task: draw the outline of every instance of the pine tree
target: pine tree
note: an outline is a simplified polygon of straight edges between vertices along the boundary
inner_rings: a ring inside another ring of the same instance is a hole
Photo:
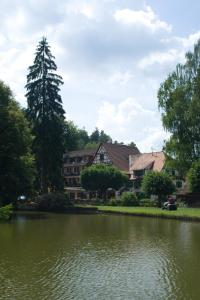
[[[28,104],[27,114],[32,124],[32,130],[35,137],[33,148],[35,154],[39,178],[38,183],[42,192],[46,192],[49,190],[58,190],[62,188],[62,175],[61,171],[62,167],[62,159],[64,151],[64,111],[62,105],[62,100],[60,94],[60,87],[63,83],[62,77],[56,74],[57,67],[54,61],[55,57],[51,54],[50,47],[45,37],[40,41],[36,50],[36,54],[33,65],[29,67],[29,73],[27,77],[27,82],[26,86],[27,92],[26,96]]]

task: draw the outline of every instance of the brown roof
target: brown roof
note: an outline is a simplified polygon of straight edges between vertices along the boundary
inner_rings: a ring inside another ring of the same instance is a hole
[[[135,155],[139,153],[140,153],[138,149],[129,146],[118,144],[107,143],[103,143],[102,145],[105,149],[107,151],[108,155],[114,166],[118,168],[122,171],[129,173],[129,155]]]
[[[165,156],[163,152],[152,152],[150,153],[146,153],[130,157],[130,172],[134,170],[138,170],[151,169],[155,171],[160,171],[163,169],[165,161]]]
[[[65,156],[67,156],[71,158],[74,157],[90,156],[94,156],[97,150],[97,148],[93,148],[95,149],[89,149],[77,150],[66,152]]]

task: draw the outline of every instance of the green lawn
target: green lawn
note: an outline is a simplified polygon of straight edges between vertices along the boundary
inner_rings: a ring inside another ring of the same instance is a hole
[[[156,217],[171,218],[176,219],[189,220],[193,220],[200,221],[200,208],[178,208],[177,211],[171,211],[163,210],[159,208],[149,207],[125,207],[105,206],[97,206],[99,211],[102,212],[118,213],[130,215]]]

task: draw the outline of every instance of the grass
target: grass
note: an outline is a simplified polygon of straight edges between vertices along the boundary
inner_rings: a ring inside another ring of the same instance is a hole
[[[159,208],[155,207],[131,207],[101,206],[97,206],[99,211],[103,213],[110,213],[140,216],[149,217],[167,218],[172,219],[176,219],[192,221],[200,221],[200,208],[182,208],[184,207],[179,208],[175,211],[171,211],[163,210]]]

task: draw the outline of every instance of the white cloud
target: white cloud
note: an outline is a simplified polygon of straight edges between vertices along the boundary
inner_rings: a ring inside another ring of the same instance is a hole
[[[138,63],[139,68],[144,69],[145,69],[152,66],[156,64],[164,65],[165,64],[172,64],[172,62],[175,66],[177,62],[180,61],[180,62],[183,61],[185,53],[186,52],[181,51],[181,52],[177,49],[171,49],[165,52],[156,52],[152,53],[145,57],[141,59]]]
[[[150,6],[146,6],[145,10],[137,10],[125,9],[117,10],[114,15],[115,20],[124,24],[129,25],[133,25],[139,28],[144,27],[152,31],[152,32],[156,32],[158,30],[163,30],[169,32],[172,30],[172,26],[163,21],[161,21],[151,8]]]
[[[115,84],[126,85],[132,78],[133,80],[133,75],[128,71],[123,72],[119,71],[116,71],[110,76],[109,81],[111,84]]]
[[[69,2],[65,5],[66,11],[69,14],[73,13],[71,14],[79,15],[81,14],[89,19],[91,19],[95,17],[95,5],[93,5],[87,2],[79,2],[75,1],[77,2]]]
[[[166,45],[166,48],[161,51],[155,51],[150,53],[146,56],[139,60],[138,65],[139,68],[143,70],[147,70],[151,68],[156,68],[156,71],[159,71],[158,67],[162,66],[163,70],[169,70],[173,68],[174,69],[177,63],[184,63],[185,59],[185,53],[189,51],[198,40],[200,37],[200,31],[197,32],[186,37],[184,38],[176,37],[172,36],[172,37],[166,39],[162,39],[161,42]]]
[[[110,134],[116,140],[129,142],[134,141],[137,145],[141,151],[151,151],[152,147],[158,150],[162,148],[164,138],[166,137],[166,134],[162,128],[160,120],[159,114],[154,111],[145,108],[133,98],[130,97],[116,105],[109,102],[104,102],[99,109],[97,127],[104,130]]]

